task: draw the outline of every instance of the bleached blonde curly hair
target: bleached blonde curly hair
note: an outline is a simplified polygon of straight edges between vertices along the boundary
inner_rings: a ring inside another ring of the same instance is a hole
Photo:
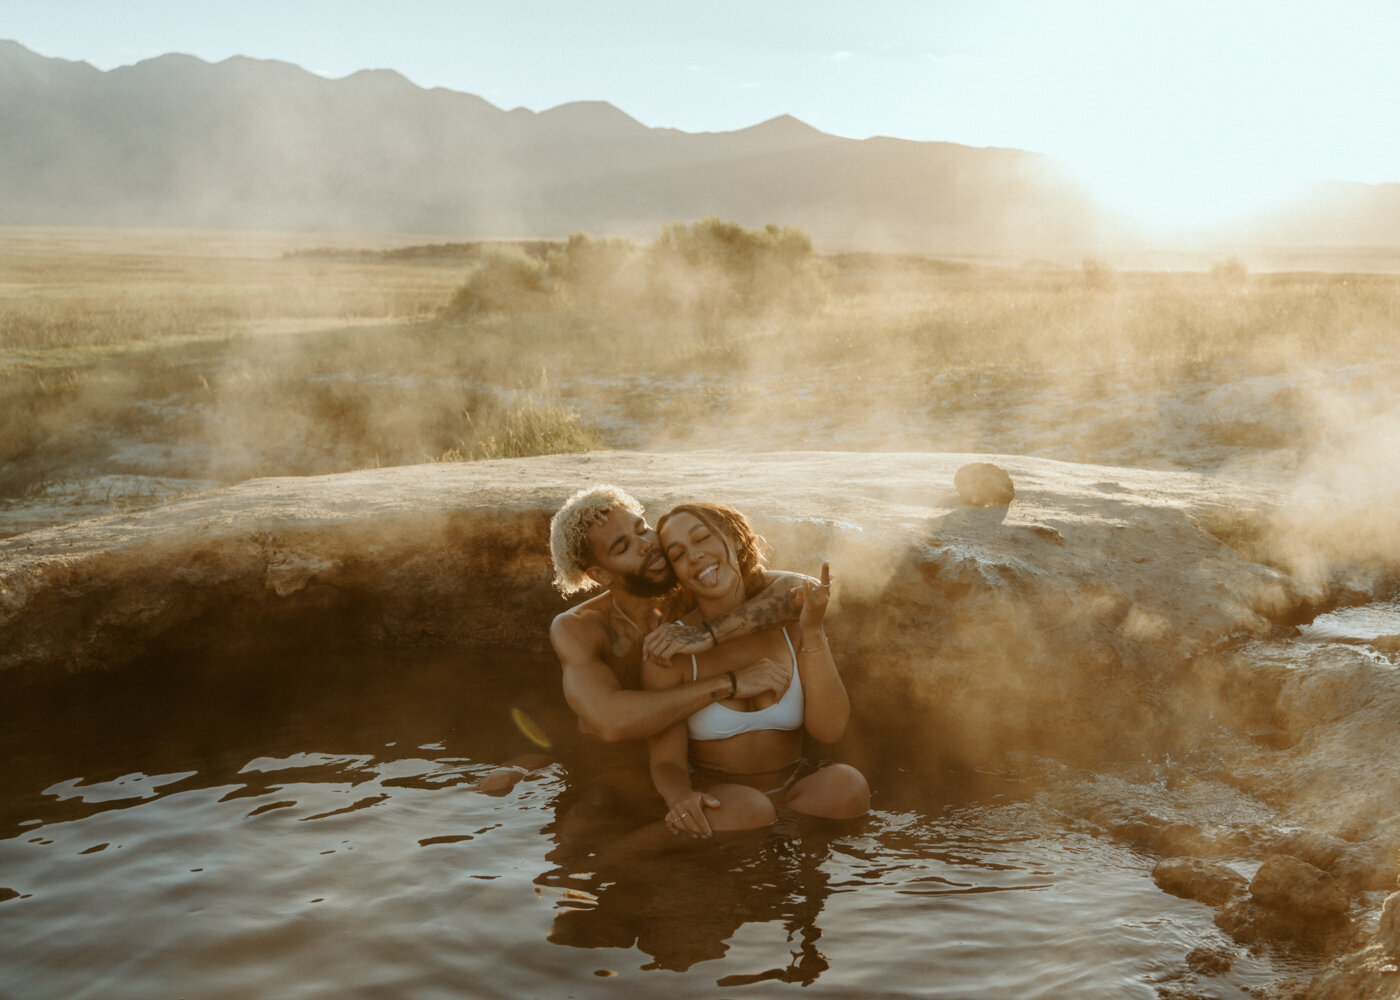
[[[603,520],[615,509],[622,509],[640,516],[645,512],[642,505],[628,493],[613,485],[601,485],[583,489],[572,495],[550,520],[550,543],[554,572],[554,586],[566,597],[597,585],[585,572],[595,562],[588,533],[589,529]]]

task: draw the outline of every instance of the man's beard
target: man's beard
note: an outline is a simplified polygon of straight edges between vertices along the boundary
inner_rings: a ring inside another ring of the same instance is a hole
[[[623,574],[617,581],[617,587],[625,593],[639,598],[653,598],[663,596],[671,592],[677,586],[677,579],[668,562],[665,576],[659,581],[638,573]]]

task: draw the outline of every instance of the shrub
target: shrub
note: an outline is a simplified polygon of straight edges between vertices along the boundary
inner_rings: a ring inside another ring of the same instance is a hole
[[[649,250],[647,259],[649,286],[653,303],[661,308],[678,308],[699,313],[755,312],[774,307],[800,312],[825,300],[826,273],[815,253],[809,236],[800,229],[769,224],[759,231],[710,216],[688,227],[677,223],[667,224]]]
[[[436,461],[466,461],[583,452],[601,447],[605,444],[596,433],[582,423],[578,414],[547,392],[525,394],[514,403],[501,409],[490,410],[474,419],[468,414],[470,436],[459,441],[459,446],[443,452]]]
[[[1213,262],[1211,266],[1211,274],[1216,280],[1229,284],[1241,284],[1248,278],[1248,268],[1244,261],[1237,257],[1233,256],[1226,259]]]
[[[548,256],[546,265],[550,278],[559,292],[576,304],[595,306],[617,305],[634,307],[640,292],[637,263],[641,253],[635,244],[624,238],[609,238],[597,240],[585,233],[575,233],[570,235],[565,245]]]
[[[526,311],[547,307],[549,303],[549,290],[544,262],[516,247],[492,247],[469,271],[467,280],[457,292],[446,310],[446,315],[451,318],[501,311]]]
[[[1092,288],[1107,288],[1114,284],[1115,278],[1115,271],[1111,264],[1097,257],[1090,257],[1083,260],[1082,265],[1082,271],[1087,285]]]
[[[494,249],[476,264],[446,310],[447,319],[496,312],[523,312],[579,306],[665,317],[678,312],[703,316],[755,313],[773,309],[802,313],[826,301],[828,273],[805,231],[771,224],[757,230],[711,217],[690,225],[668,223],[650,247],[640,248],[625,238],[596,239],[585,233],[573,233],[565,244],[541,258],[517,249]]]

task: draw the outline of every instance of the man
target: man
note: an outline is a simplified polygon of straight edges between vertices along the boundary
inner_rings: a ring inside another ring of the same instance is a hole
[[[639,502],[615,486],[598,486],[575,493],[551,520],[551,543],[556,587],[566,596],[599,585],[606,590],[555,617],[549,636],[562,665],[564,696],[580,721],[580,729],[609,743],[646,739],[717,699],[732,697],[749,698],[768,690],[779,693],[787,687],[792,665],[763,660],[725,675],[685,682],[664,691],[642,691],[639,672],[644,656],[670,664],[671,657],[701,652],[722,641],[797,619],[802,576],[789,573],[779,574],[769,587],[735,612],[691,628],[674,624],[683,612],[674,575]]]
[[[690,628],[675,623],[686,610],[673,573],[639,502],[617,487],[604,485],[581,490],[568,499],[551,521],[551,546],[556,586],[565,597],[598,586],[603,592],[557,615],[549,634],[561,664],[564,697],[578,718],[590,781],[591,808],[578,811],[598,817],[633,810],[656,819],[660,803],[648,776],[644,740],[716,700],[731,697],[750,698],[766,691],[782,693],[789,681],[793,665],[765,659],[723,675],[687,680],[666,690],[642,690],[640,675],[644,656],[669,664],[672,656],[703,652],[719,642],[795,620],[800,610],[801,574],[779,573],[769,587],[734,612]]]

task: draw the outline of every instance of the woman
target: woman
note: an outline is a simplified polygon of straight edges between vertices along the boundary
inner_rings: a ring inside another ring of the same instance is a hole
[[[669,668],[650,661],[643,667],[643,683],[656,690],[704,676],[724,675],[764,657],[794,666],[787,689],[746,700],[722,697],[649,741],[652,779],[668,806],[666,824],[675,832],[707,837],[713,832],[765,827],[776,818],[775,804],[805,814],[840,819],[863,815],[869,808],[869,786],[858,770],[840,763],[812,769],[802,762],[803,730],[819,742],[830,743],[842,737],[849,715],[849,700],[825,639],[823,620],[829,598],[829,567],[823,564],[821,583],[806,582],[798,625],[734,639]],[[693,595],[697,606],[682,622],[696,625],[735,608],[769,583],[762,561],[762,542],[739,511],[713,504],[684,504],[662,517],[657,526],[662,547],[681,584]]]

